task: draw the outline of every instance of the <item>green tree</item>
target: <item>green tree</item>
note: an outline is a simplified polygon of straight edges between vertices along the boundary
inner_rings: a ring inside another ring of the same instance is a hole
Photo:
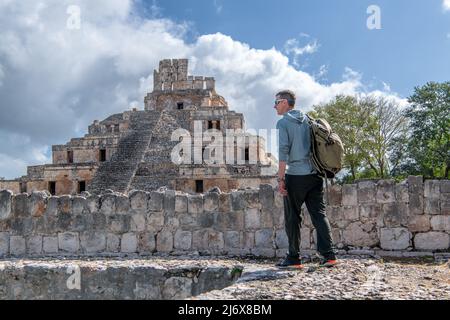
[[[408,100],[410,104],[405,113],[406,116],[409,120],[409,133],[407,147],[405,154],[405,158],[398,171],[413,174],[419,173],[432,178],[439,177],[449,177],[450,172],[450,81],[442,83],[430,82],[421,87],[416,87],[413,95]]]

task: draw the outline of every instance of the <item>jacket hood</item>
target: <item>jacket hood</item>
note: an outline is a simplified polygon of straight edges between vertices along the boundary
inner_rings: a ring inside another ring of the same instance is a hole
[[[284,113],[283,118],[292,122],[294,122],[303,123],[306,119],[306,115],[299,110],[289,110],[285,115]]]

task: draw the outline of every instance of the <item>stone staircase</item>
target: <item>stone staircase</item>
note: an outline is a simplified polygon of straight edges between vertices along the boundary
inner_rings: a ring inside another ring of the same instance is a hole
[[[98,169],[93,179],[88,187],[88,191],[94,194],[98,194],[108,189],[118,192],[125,193],[128,189],[132,180],[141,161],[152,138],[152,131],[159,119],[161,113],[154,111],[137,111],[130,114],[130,131],[123,136],[119,141],[116,151],[109,161],[103,162]]]

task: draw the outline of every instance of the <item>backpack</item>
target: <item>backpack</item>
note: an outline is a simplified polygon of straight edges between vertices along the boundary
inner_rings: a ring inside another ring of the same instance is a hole
[[[342,169],[344,152],[343,144],[340,138],[332,129],[328,122],[323,119],[314,119],[307,114],[308,121],[309,120],[311,136],[311,159],[314,166],[320,175],[326,178],[334,178],[337,173]]]

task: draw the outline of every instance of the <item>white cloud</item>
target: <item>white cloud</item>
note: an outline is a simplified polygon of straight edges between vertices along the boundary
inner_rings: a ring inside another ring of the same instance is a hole
[[[150,19],[140,18],[135,11],[134,3],[130,0],[76,1],[81,10],[81,28],[77,30],[66,29],[67,13],[65,9],[75,1],[49,0],[45,1],[23,0],[0,2],[0,83],[0,115],[0,176],[11,178],[26,174],[26,166],[50,162],[50,145],[66,143],[70,138],[79,136],[86,132],[88,125],[96,119],[101,120],[112,114],[127,110],[130,106],[143,108],[143,97],[151,90],[153,69],[157,68],[159,60],[166,58],[190,58],[190,74],[216,77],[217,91],[227,99],[231,109],[245,113],[247,128],[273,128],[277,119],[272,104],[275,92],[288,87],[297,92],[299,109],[308,110],[315,104],[328,101],[338,94],[353,94],[364,91],[360,73],[346,68],[342,81],[324,85],[317,82],[314,76],[293,67],[286,55],[274,48],[260,51],[221,33],[199,36],[194,43],[187,43],[184,38],[189,26],[158,17],[158,12]]]
[[[293,60],[293,64],[298,68],[301,68],[300,61],[301,56],[308,54],[313,54],[318,50],[320,46],[316,40],[310,41],[304,45],[300,45],[300,40],[293,38],[287,40],[284,45],[284,51],[288,56],[292,56]],[[301,38],[310,38],[310,36],[302,32],[300,35]]]
[[[222,0],[214,0],[213,3],[216,10],[216,13],[220,14],[222,12],[223,6]]]
[[[442,6],[445,12],[446,11],[450,11],[450,0],[443,0]]]

